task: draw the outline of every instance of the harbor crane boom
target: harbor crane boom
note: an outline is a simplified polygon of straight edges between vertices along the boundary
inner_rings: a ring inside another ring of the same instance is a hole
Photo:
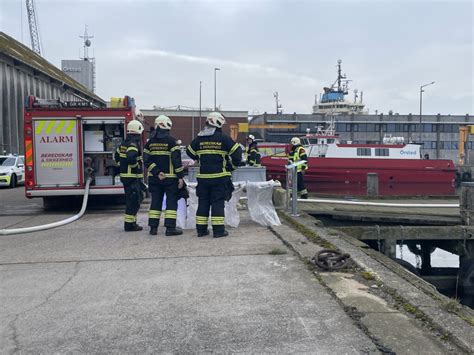
[[[26,0],[26,4],[29,26],[31,42],[31,47],[34,52],[41,56],[41,46],[39,32],[37,22],[34,0]]]

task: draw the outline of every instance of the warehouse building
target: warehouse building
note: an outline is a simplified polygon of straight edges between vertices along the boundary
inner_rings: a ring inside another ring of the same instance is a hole
[[[8,153],[17,154],[23,154],[23,107],[26,96],[32,95],[44,99],[60,99],[64,101],[78,101],[87,100],[98,106],[105,106],[105,101],[74,80],[59,69],[21,43],[1,31],[0,33],[0,154]]]
[[[420,115],[378,114],[380,115],[351,114],[349,115],[334,115],[336,133],[340,135],[340,141],[365,144],[382,143],[384,136],[403,137],[405,142],[422,142],[422,154],[428,154],[430,158],[458,160],[459,126],[474,124],[474,117],[468,114],[464,115],[423,115],[420,133]],[[307,132],[316,133],[318,127],[323,127],[326,122],[330,121],[332,117],[322,114],[264,114],[252,117],[251,124],[291,123],[296,124],[298,128],[289,130],[268,129],[255,131],[267,142],[283,142],[288,143],[292,137],[305,135]],[[468,164],[474,164],[474,154],[470,154]],[[474,148],[474,142],[467,142],[467,150]]]

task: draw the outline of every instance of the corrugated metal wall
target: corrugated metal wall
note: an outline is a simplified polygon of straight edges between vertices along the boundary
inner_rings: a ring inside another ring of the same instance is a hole
[[[46,99],[54,99],[59,97],[63,100],[72,101],[78,99],[72,93],[65,91],[53,80],[41,74],[36,74],[29,67],[21,65],[14,65],[8,58],[0,57],[0,145],[0,154],[6,153],[19,154],[23,154],[23,103],[26,96],[31,95]]]

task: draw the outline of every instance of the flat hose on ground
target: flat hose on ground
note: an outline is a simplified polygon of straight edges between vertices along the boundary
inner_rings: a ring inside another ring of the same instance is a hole
[[[30,227],[23,228],[9,229],[4,229],[0,230],[0,235],[8,235],[28,233],[40,231],[54,228],[62,226],[73,222],[77,220],[82,217],[85,212],[87,206],[89,191],[90,184],[92,179],[89,177],[86,182],[84,195],[81,209],[78,214],[63,220],[48,224]]]

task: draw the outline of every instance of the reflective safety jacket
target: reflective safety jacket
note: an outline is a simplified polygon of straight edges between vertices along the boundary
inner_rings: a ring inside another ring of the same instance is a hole
[[[134,180],[143,178],[143,164],[142,155],[140,149],[139,144],[136,138],[130,136],[125,139],[117,149],[116,156],[116,162],[118,156],[118,163],[120,167],[120,176],[122,183],[132,182]]]
[[[206,127],[191,143],[187,148],[187,153],[190,158],[199,161],[200,170],[197,176],[199,178],[218,178],[227,176],[231,176],[231,171],[241,165],[242,155],[242,150],[239,144],[234,142],[230,137],[222,133],[222,129],[217,129]],[[208,135],[205,131],[207,130],[211,132]]]
[[[298,146],[293,146],[288,156],[289,164],[291,164],[299,161],[304,160],[308,162],[308,158],[304,148],[300,145],[296,145]],[[300,172],[308,169],[308,163],[305,163],[306,164],[302,164],[297,167],[297,172]]]
[[[247,150],[247,163],[249,166],[260,167],[261,165],[260,161],[261,157],[260,153],[258,149],[257,144],[255,141],[254,143],[250,144]]]
[[[168,132],[159,132],[155,131],[155,133],[146,144],[144,150],[144,163],[148,170],[148,177],[151,177],[150,183],[154,183],[154,178],[158,178],[159,173],[161,172],[165,174],[166,178],[183,178],[184,174],[182,164],[180,147],[176,144],[176,139],[170,136]]]

